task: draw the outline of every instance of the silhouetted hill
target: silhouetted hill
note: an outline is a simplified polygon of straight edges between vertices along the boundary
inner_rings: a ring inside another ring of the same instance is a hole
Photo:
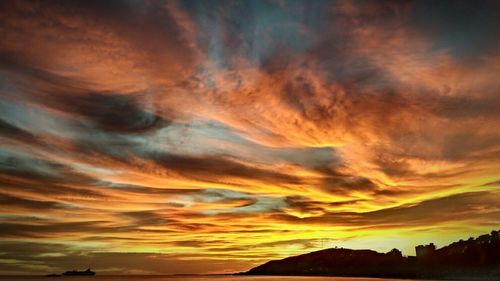
[[[500,237],[498,231],[494,231],[490,234],[483,235],[475,239],[471,238],[465,241],[461,240],[437,250],[432,243],[428,245],[420,245],[416,247],[417,256],[404,257],[399,250],[394,249],[387,253],[381,253],[371,250],[355,250],[340,248],[327,249],[287,258],[280,260],[273,260],[240,274],[249,275],[321,275],[344,276],[400,278],[466,279],[500,280]]]

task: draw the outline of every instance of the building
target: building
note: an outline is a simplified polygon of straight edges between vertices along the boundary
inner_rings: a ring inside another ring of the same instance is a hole
[[[393,249],[387,253],[389,255],[395,257],[402,257],[402,252],[399,250],[395,248]]]
[[[432,243],[428,245],[422,245],[416,246],[415,251],[416,249],[416,256],[420,258],[421,257],[427,257],[433,254],[436,249],[435,245]]]

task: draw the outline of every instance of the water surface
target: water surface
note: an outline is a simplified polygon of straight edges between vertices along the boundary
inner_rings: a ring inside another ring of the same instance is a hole
[[[93,281],[91,280],[100,281],[309,281],[307,280],[316,281],[385,281],[383,280],[392,281],[396,281],[400,280],[411,281],[408,279],[393,279],[371,278],[343,277],[318,277],[284,276],[236,276],[210,275],[182,276],[110,276],[99,275],[95,276],[65,277],[57,277],[53,278],[36,276],[0,276],[0,281],[5,281],[9,280],[16,281],[40,281],[44,280],[49,281],[56,281],[60,280],[69,281],[75,280],[80,281]]]

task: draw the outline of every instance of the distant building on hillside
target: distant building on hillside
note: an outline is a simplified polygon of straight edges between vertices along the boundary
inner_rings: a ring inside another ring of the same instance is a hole
[[[388,255],[396,257],[402,257],[402,252],[399,250],[395,248],[393,249],[387,253]]]
[[[418,258],[423,257],[427,257],[431,255],[435,252],[436,248],[434,244],[432,243],[428,245],[420,245],[416,246],[415,251],[416,249],[416,255]]]
[[[495,241],[499,241],[500,239],[500,231],[492,231],[491,234],[492,239],[490,240]]]
[[[488,235],[490,234],[487,234],[479,236],[476,240],[478,244],[487,244],[491,242],[492,240],[492,236]]]

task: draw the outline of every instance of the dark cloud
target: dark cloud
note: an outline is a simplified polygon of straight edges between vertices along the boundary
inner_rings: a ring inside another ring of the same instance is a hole
[[[351,206],[357,203],[367,201],[362,199],[347,200],[343,201],[331,202],[315,201],[310,198],[303,196],[288,196],[285,198],[285,202],[287,205],[286,209],[289,210],[297,211],[308,214],[309,213],[329,213],[328,208],[336,208],[344,206]]]
[[[18,260],[29,261],[33,261],[43,258],[43,255],[56,253],[56,254],[72,252],[71,246],[66,244],[58,243],[46,243],[28,242],[24,242],[4,240],[0,243],[3,250],[1,256],[4,258],[10,258]]]
[[[326,178],[321,186],[322,189],[328,192],[336,194],[347,193],[357,191],[371,191],[377,189],[378,186],[372,181],[370,179],[362,177],[355,177],[345,176],[341,178]]]
[[[232,160],[227,157],[215,155],[197,156],[178,155],[172,154],[165,153],[152,155],[149,158],[162,167],[171,170],[176,171],[194,178],[206,179],[210,179],[214,181],[224,181],[232,177],[247,179],[253,179],[266,182],[285,183],[300,183],[300,179],[292,175],[250,166]]]
[[[9,75],[11,70],[20,75],[18,83],[35,83],[30,85],[22,85],[27,88],[36,85],[41,91],[27,91],[22,94],[30,93],[25,98],[30,101],[36,101],[39,105],[62,112],[77,119],[82,118],[89,120],[100,130],[119,133],[140,133],[149,131],[169,125],[170,121],[162,118],[154,113],[145,110],[146,105],[140,104],[141,93],[126,93],[122,94],[103,92],[89,92],[91,86],[82,81],[55,74],[16,62],[10,59],[0,59],[0,64]],[[8,128],[2,122],[0,127],[13,132],[12,126]],[[12,98],[17,98],[14,93],[7,93]],[[17,135],[23,131],[16,130]],[[30,137],[27,132],[25,137]]]
[[[63,179],[58,172],[68,171],[65,165],[55,162],[32,157],[25,154],[18,154],[3,150],[4,151],[0,151],[0,170],[2,174],[17,178],[27,178],[33,180],[38,180],[44,182],[54,182],[63,181]]]
[[[131,212],[124,212],[119,215],[121,215],[132,219],[135,225],[144,226],[160,225],[164,225],[168,224],[168,218],[167,218],[163,215],[159,214],[158,211],[133,211]]]
[[[496,180],[496,181],[489,182],[482,185],[483,186],[500,186],[500,180]]]
[[[251,206],[257,204],[259,200],[258,196],[253,196],[252,194],[235,192],[234,191],[226,190],[208,189],[196,194],[193,194],[192,198],[195,200],[206,203],[218,203],[229,204],[235,206],[234,208],[242,208]]]
[[[0,150],[0,181],[3,191],[8,192],[14,192],[18,190],[38,196],[56,198],[60,197],[79,198],[107,198],[105,194],[95,188],[96,179],[90,176],[84,174],[71,167],[57,162],[31,157],[26,155],[13,153],[14,151],[6,153]]]
[[[89,93],[81,96],[67,96],[61,95],[54,98],[53,106],[62,111],[67,111],[93,121],[99,129],[110,132],[125,133],[139,133],[150,131],[168,125],[169,121],[163,119],[157,115],[143,110],[143,108],[137,104],[133,97],[115,94],[95,93]]]
[[[0,120],[0,136],[18,141],[29,143],[33,144],[37,142],[37,137],[29,132],[24,130],[9,123],[1,119]]]
[[[416,1],[412,2],[413,11],[411,20],[415,28],[428,35],[433,37],[435,46],[441,48],[447,48],[458,59],[464,59],[468,60],[476,58],[478,54],[486,53],[490,51],[494,51],[492,47],[499,43],[498,39],[495,35],[500,27],[500,21],[498,18],[499,2],[488,0],[476,3],[472,3],[468,1],[455,1],[452,6],[444,2],[435,3],[432,1]]]
[[[105,224],[110,222],[102,221],[65,222],[50,222],[46,221],[42,223],[16,223],[0,222],[0,236],[5,239],[10,238],[12,239],[21,237],[26,238],[59,238],[65,235],[71,236],[71,234],[86,233],[100,233],[111,232],[119,230],[118,228],[110,226],[105,226]]]
[[[25,178],[29,173],[18,174],[16,178],[11,175],[7,175],[3,172],[4,176],[0,176],[0,183],[5,192],[14,192],[17,190],[21,189],[25,192],[36,195],[49,196],[53,198],[61,198],[61,200],[67,200],[71,198],[94,199],[98,198],[103,199],[110,197],[103,192],[91,187],[93,186],[92,182],[84,182],[88,187],[77,187],[83,183],[78,181],[78,179],[72,179],[76,181],[71,181],[71,177],[65,180],[65,183],[53,183],[50,179],[38,178],[33,178],[29,180]]]
[[[500,106],[500,102],[492,92],[492,95],[487,95],[478,97],[470,96],[464,96],[436,97],[432,98],[433,102],[432,103],[435,108],[435,112],[440,116],[448,118],[452,118],[457,120],[464,121],[470,119],[480,118],[486,120],[493,118],[498,118],[500,114],[496,109]],[[490,91],[494,92],[494,90],[486,88],[484,91]]]
[[[285,203],[287,204],[287,208],[294,210],[299,211],[303,213],[321,212],[325,211],[326,204],[325,204],[321,202],[313,201],[309,198],[302,196],[289,196],[285,198]]]
[[[0,194],[0,204],[5,207],[9,209],[14,211],[20,209],[26,211],[35,211],[33,212],[40,211],[49,212],[55,209],[68,209],[72,207],[61,202],[46,200],[35,200],[26,198],[18,197],[6,194]]]
[[[169,229],[167,230],[149,230],[147,231],[163,233],[174,232],[184,233],[188,234],[193,233],[198,233],[206,231],[208,231],[212,228],[216,228],[217,225],[212,223],[205,222],[199,221],[201,222],[191,222],[173,219],[168,219],[168,225]]]
[[[323,215],[313,217],[301,218],[294,217],[290,215],[272,215],[277,219],[284,220],[296,223],[311,223],[339,225],[347,225],[360,228],[372,226],[397,227],[422,226],[442,223],[447,222],[468,221],[472,222],[477,220],[490,223],[497,221],[500,216],[498,199],[499,193],[494,191],[490,192],[485,191],[483,192],[473,192],[453,195],[445,197],[423,201],[419,203],[384,209],[376,211],[362,213],[350,212],[330,212]]]
[[[141,185],[127,184],[110,182],[99,180],[101,181],[96,181],[93,185],[98,187],[109,188],[114,190],[118,190],[125,193],[135,194],[154,195],[162,195],[166,196],[171,195],[175,195],[199,193],[202,190],[193,188],[189,189],[169,188],[164,187],[160,188],[148,186]],[[167,203],[167,205],[171,204],[172,206],[176,206],[174,202]]]
[[[38,66],[28,59],[20,56],[19,57],[6,53],[0,52],[0,72],[3,73],[5,81],[16,84],[26,90],[22,95],[13,91],[5,91],[2,95],[13,98],[15,97],[20,98],[26,94],[30,94],[39,95],[39,97],[50,97],[50,93],[46,93],[43,91],[37,92],[36,89],[55,89],[59,87],[64,87],[66,91],[72,93],[79,90],[86,86],[90,85],[78,80],[53,73]]]
[[[292,54],[309,48],[311,38],[300,29],[318,27],[322,18],[326,16],[326,12],[324,8],[324,3],[308,3],[291,2],[284,6],[276,1],[263,1],[253,2],[237,1],[228,6],[223,2],[208,3],[196,0],[194,1],[183,1],[179,4],[190,14],[193,21],[200,30],[197,44],[203,47],[208,56],[217,63],[220,67],[232,69],[238,64],[239,59],[243,57],[259,66],[265,66],[267,61],[283,52]]]
[[[268,151],[271,156],[276,160],[283,160],[287,162],[293,163],[306,168],[313,169],[327,168],[338,165],[341,161],[340,157],[334,147],[288,147],[284,148],[260,148],[261,150]]]

